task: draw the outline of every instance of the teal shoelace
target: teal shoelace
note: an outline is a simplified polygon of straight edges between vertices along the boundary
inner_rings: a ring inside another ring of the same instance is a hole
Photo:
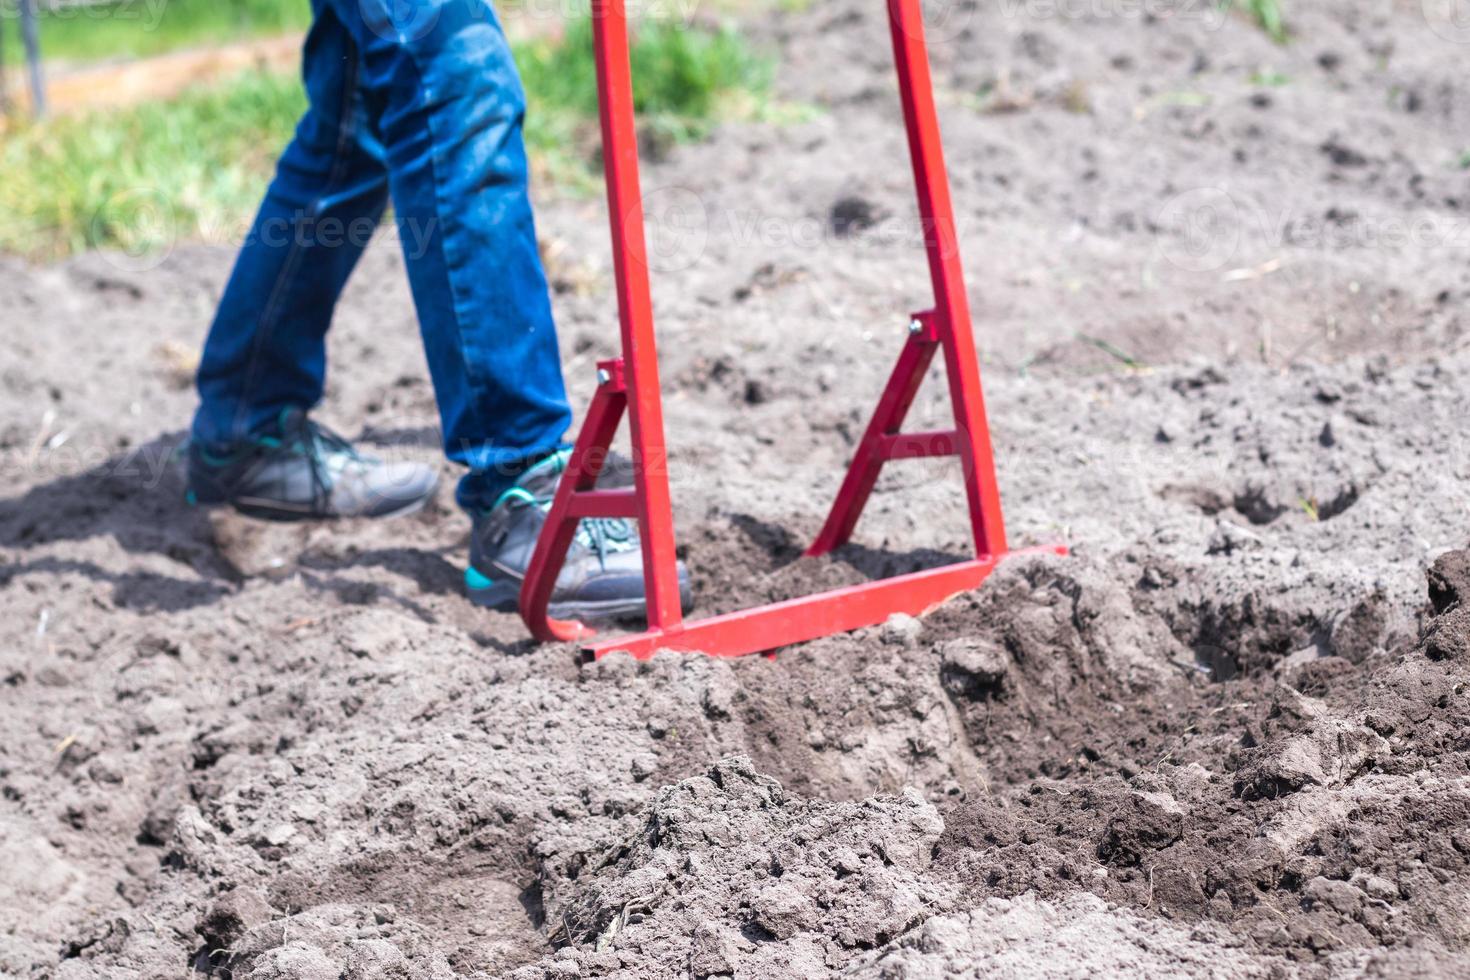
[[[609,554],[627,552],[636,547],[636,532],[632,522],[623,518],[584,518],[579,525],[574,541],[597,554],[600,560]],[[547,495],[537,496],[518,484],[503,493],[497,502],[517,501],[526,506],[535,506],[544,515],[549,511],[554,500],[555,486]],[[547,467],[558,475],[564,472],[570,458],[571,450],[561,450],[532,467],[526,475]]]

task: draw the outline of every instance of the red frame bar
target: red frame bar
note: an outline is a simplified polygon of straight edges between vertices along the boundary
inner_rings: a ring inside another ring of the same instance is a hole
[[[885,435],[881,440],[880,449],[883,459],[890,460],[940,457],[957,455],[960,451],[958,443],[959,435],[956,431],[901,433]]]
[[[887,458],[885,454],[886,440],[897,436],[940,343],[933,312],[923,312],[912,316],[909,337],[856,452],[825,525],[805,554],[812,556],[824,555],[849,540]]]
[[[954,597],[979,587],[1006,556],[971,560],[691,622],[674,631],[649,631],[635,636],[612,639],[589,648],[598,657],[621,651],[643,661],[661,650],[697,653],[723,658],[741,657],[877,624],[896,613],[920,616]],[[1031,548],[1026,554],[1065,554],[1065,548]]]
[[[1007,542],[937,117],[919,0],[887,0],[895,62],[935,300],[934,308],[914,315],[905,344],[822,529],[807,554],[824,555],[849,539],[886,461],[952,455],[960,456],[977,558],[968,561],[684,624],[680,602],[641,194],[625,0],[592,0],[594,40],[623,357],[599,365],[599,384],[531,562],[521,594],[521,614],[537,640],[588,640],[594,632],[580,624],[552,620],[547,613],[552,590],[581,517],[636,517],[640,524],[648,601],[648,630],[635,636],[600,641],[587,649],[597,657],[622,650],[644,660],[662,648],[733,658],[879,623],[897,611],[917,615],[957,594],[978,587],[1007,555]],[[904,434],[901,427],[936,353],[942,350],[955,422],[953,430]],[[597,479],[624,414],[629,418],[635,477],[633,490],[596,490]],[[1032,550],[1066,554],[1063,547]]]

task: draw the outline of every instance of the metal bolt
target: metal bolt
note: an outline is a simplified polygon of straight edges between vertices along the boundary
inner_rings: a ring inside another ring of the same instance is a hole
[[[597,381],[599,386],[608,384],[612,379],[611,373],[606,369],[599,369],[597,372]]]
[[[909,322],[908,330],[911,335],[916,335],[921,333],[924,328],[923,322],[916,317]]]

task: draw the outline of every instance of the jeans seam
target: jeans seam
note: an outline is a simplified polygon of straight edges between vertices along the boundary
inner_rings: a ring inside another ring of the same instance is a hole
[[[445,276],[452,300],[451,305],[456,340],[464,361],[467,380],[472,381],[472,387],[488,388],[483,373],[475,371],[475,363],[466,345],[462,322],[461,290],[456,284],[448,250],[450,221],[446,217],[441,194],[440,177],[443,168],[441,134],[433,108],[426,106],[425,111],[431,146],[430,161],[432,172],[430,184],[432,189],[435,217],[443,231]],[[475,402],[470,409],[477,421],[477,429],[487,434],[494,430],[482,413],[482,406]],[[421,79],[425,74],[425,67],[418,54],[410,45],[404,47],[417,68]],[[501,43],[509,45],[501,32]],[[471,473],[476,471],[471,465]]]
[[[257,325],[231,435],[236,438],[248,434],[240,431],[245,425],[249,391],[255,386],[261,354],[283,302],[287,284],[297,274],[302,254],[299,238],[293,234],[289,255],[279,271]],[[356,116],[351,103],[358,84],[359,68],[355,44],[349,42],[354,50],[342,87],[342,110],[333,162],[322,192],[312,203],[312,211],[316,210],[339,180],[347,160],[347,144],[355,130]]]

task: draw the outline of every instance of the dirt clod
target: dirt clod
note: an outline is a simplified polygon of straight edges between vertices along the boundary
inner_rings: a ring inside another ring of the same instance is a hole
[[[1470,556],[1470,552],[1460,551],[1451,551],[1439,557],[1428,571],[1429,597],[1435,615],[1443,614],[1456,604],[1462,604],[1470,593]]]

